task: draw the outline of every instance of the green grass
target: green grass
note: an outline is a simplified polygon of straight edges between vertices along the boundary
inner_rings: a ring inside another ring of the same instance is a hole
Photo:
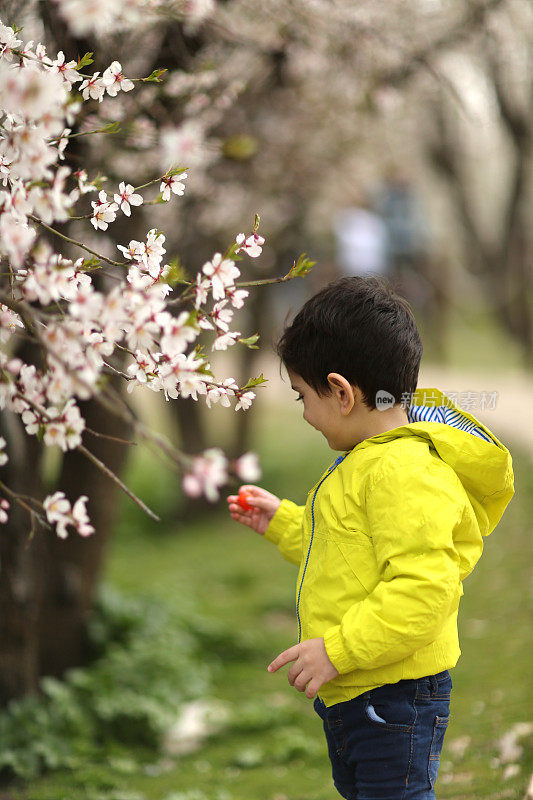
[[[243,651],[235,658],[222,645],[213,655],[215,666],[212,696],[228,703],[237,722],[194,753],[162,761],[144,749],[116,751],[106,763],[88,768],[87,775],[60,773],[50,775],[16,792],[0,793],[0,800],[167,800],[176,792],[175,800],[331,800],[335,798],[321,725],[309,700],[288,685],[285,670],[270,676],[265,667],[278,652],[296,642],[294,603],[296,569],[281,558],[275,547],[228,519],[223,510],[193,524],[163,523],[155,533],[135,506],[124,504],[118,531],[110,547],[105,578],[125,593],[148,592],[174,605],[190,601],[220,630],[237,630]],[[444,800],[523,798],[528,776],[533,772],[532,740],[525,738],[517,776],[503,780],[504,765],[496,765],[498,739],[516,723],[533,720],[530,692],[531,600],[528,565],[532,556],[533,466],[531,458],[513,447],[517,493],[498,528],[487,540],[484,556],[466,583],[460,612],[462,656],[452,675],[454,683],[452,718],[445,742],[436,796]],[[333,458],[320,437],[299,419],[299,408],[265,410],[258,445],[265,468],[263,486],[302,502],[308,488]],[[130,467],[129,484],[148,500],[166,483],[168,492],[173,493],[173,481],[162,475],[156,461],[140,453]],[[454,753],[453,742],[466,735],[471,738],[463,756]]]

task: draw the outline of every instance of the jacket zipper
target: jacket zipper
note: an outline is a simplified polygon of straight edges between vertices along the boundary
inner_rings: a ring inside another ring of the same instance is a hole
[[[350,453],[346,453],[342,456],[338,457],[328,470],[326,474],[319,482],[316,487],[313,496],[311,504],[312,528],[310,540],[303,572],[298,592],[296,610],[296,614],[298,622],[298,643],[301,643],[301,621],[299,613],[299,608],[301,592],[310,555],[314,534],[315,521],[314,516],[314,503],[318,490],[322,484],[331,473],[346,457]]]

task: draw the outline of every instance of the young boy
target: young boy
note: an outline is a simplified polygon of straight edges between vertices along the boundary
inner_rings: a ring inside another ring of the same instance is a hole
[[[334,281],[309,300],[285,330],[276,348],[304,410],[303,418],[325,436],[331,448],[342,453],[309,492],[305,507],[277,497],[258,486],[245,486],[251,511],[239,507],[236,495],[228,497],[230,515],[277,545],[285,559],[300,565],[295,601],[299,642],[282,653],[268,667],[270,673],[289,663],[288,682],[313,701],[315,710],[323,720],[335,786],[346,800],[432,800],[449,710],[451,680],[449,672],[460,656],[456,619],[464,578],[471,572],[483,549],[482,539],[496,527],[514,492],[511,454],[485,426],[436,389],[416,389],[423,346],[409,305],[380,278],[350,277]]]

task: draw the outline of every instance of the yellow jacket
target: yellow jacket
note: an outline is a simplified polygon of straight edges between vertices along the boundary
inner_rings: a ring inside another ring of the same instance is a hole
[[[305,507],[284,499],[268,527],[264,537],[277,544],[284,558],[300,566],[296,590],[298,641],[324,636],[326,651],[340,675],[322,686],[319,695],[327,706],[347,700],[377,686],[432,674],[455,666],[460,654],[457,627],[457,614],[463,579],[471,572],[483,550],[482,538],[495,528],[514,493],[512,458],[506,447],[476,417],[457,408],[447,395],[434,388],[416,390],[408,416],[410,423],[366,439],[337,459],[309,492]]]

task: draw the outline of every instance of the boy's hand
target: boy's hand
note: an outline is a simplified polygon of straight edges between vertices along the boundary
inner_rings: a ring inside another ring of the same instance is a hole
[[[243,485],[239,489],[246,491],[246,500],[248,505],[253,507],[249,510],[243,509],[238,503],[238,495],[231,495],[227,497],[230,514],[234,520],[250,527],[258,533],[264,535],[270,521],[281,504],[281,499],[267,491],[257,486],[251,485]]]
[[[288,682],[301,692],[305,691],[307,697],[311,699],[315,697],[318,691],[323,684],[336,677],[339,673],[330,660],[327,654],[323,637],[306,640],[284,651],[274,659],[268,667],[268,672],[274,672],[289,662],[294,661],[288,672]]]

